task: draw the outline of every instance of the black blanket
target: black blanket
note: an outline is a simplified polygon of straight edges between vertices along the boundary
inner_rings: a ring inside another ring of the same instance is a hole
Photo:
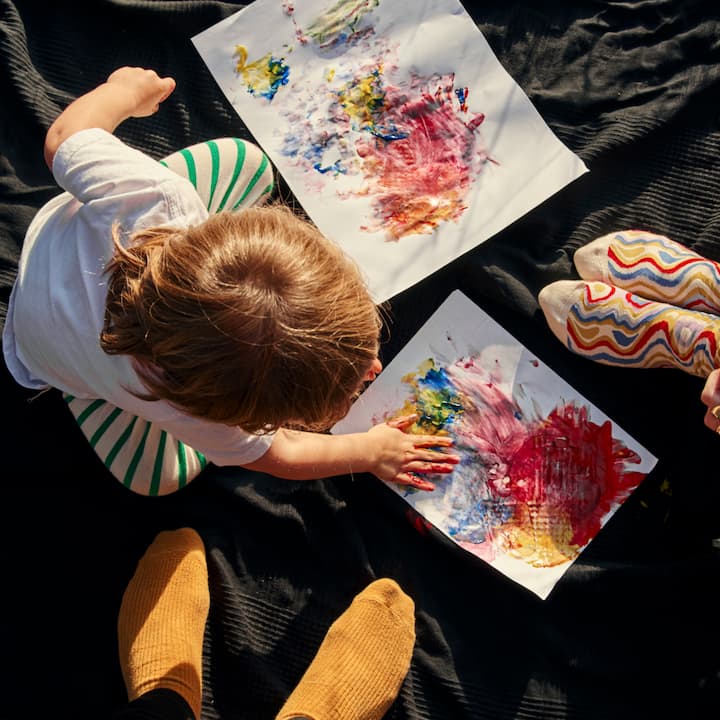
[[[55,391],[36,396],[16,386],[3,369],[2,573],[2,718],[105,718],[124,698],[114,629],[122,593],[141,553],[159,530],[189,524],[200,531],[208,549],[212,606],[205,642],[203,718],[272,718],[312,658],[329,624],[373,577],[393,576],[414,599],[417,611],[417,641],[410,672],[388,717],[400,719],[612,718],[716,718],[720,716],[720,614],[718,608],[720,554],[711,541],[720,535],[720,440],[702,425],[701,380],[674,370],[629,370],[604,367],[572,355],[551,335],[537,306],[537,292],[548,281],[573,277],[572,251],[611,229],[644,228],[664,234],[720,261],[718,194],[720,187],[720,25],[716,0],[563,1],[511,3],[491,0],[464,3],[501,61],[560,139],[583,159],[591,171],[502,232],[391,302],[390,338],[381,351],[386,364],[454,288],[459,288],[659,458],[659,464],[543,601],[451,544],[434,530],[418,531],[402,500],[371,476],[293,484],[236,469],[210,469],[183,491],[161,499],[140,498],[120,486],[95,457]],[[37,0],[0,0],[0,307],[3,319],[25,231],[35,211],[58,191],[42,159],[43,134],[61,108],[123,64],[145,66],[176,77],[178,89],[153,118],[126,121],[118,136],[157,158],[197,141],[228,134],[253,139],[224,98],[189,39],[243,6],[212,0],[98,0],[48,3]]]

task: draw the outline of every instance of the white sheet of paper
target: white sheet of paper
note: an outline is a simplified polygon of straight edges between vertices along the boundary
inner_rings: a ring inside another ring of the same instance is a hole
[[[499,63],[481,32],[457,0],[410,3],[390,0],[302,0],[293,5],[279,0],[258,0],[191,39],[230,103],[280,172],[302,206],[322,232],[339,243],[359,263],[377,303],[399,293],[503,229],[588,170],[580,159],[556,138],[520,88]],[[235,53],[238,45],[245,49],[244,63]]]
[[[450,435],[455,441],[454,451],[462,458],[451,475],[432,475],[437,488],[430,492],[387,483],[421,515],[460,546],[544,599],[578,556],[658,461],[655,457],[533,355],[460,291],[454,291],[354,404],[348,415],[333,428],[334,433],[360,432],[393,417],[415,411],[427,420],[417,420],[412,432]]]

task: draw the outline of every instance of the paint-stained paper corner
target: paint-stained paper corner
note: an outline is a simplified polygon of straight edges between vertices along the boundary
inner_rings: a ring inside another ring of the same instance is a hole
[[[556,138],[515,81],[504,70],[485,39],[458,0],[437,0],[419,3],[384,0],[301,0],[295,4],[278,0],[259,0],[194,37],[192,41],[232,106],[276,166],[303,207],[324,234],[338,242],[359,264],[378,303],[395,295],[491,237],[587,171],[583,162]]]
[[[358,432],[397,416],[415,413],[419,416],[410,432],[452,437],[461,461],[450,476],[432,476],[437,488],[429,492],[388,483],[418,513],[458,545],[544,599],[566,571],[657,463],[657,459],[609,418],[546,366],[462,293],[455,290],[361,396],[346,417],[332,429],[334,433]]]

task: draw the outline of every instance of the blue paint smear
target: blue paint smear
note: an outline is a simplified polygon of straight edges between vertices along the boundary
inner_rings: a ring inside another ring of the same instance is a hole
[[[439,390],[446,390],[448,387],[453,385],[444,368],[430,368],[423,377],[418,379],[418,383],[426,386],[432,389]]]
[[[316,162],[313,166],[314,169],[322,174],[327,174],[325,173],[331,172],[335,175],[341,174],[345,174],[347,172],[345,168],[342,167],[340,159],[331,165],[323,167],[320,162]]]
[[[382,125],[375,124],[371,127],[367,128],[372,135],[386,141],[393,141],[407,138],[410,134],[399,130],[395,127],[387,128]]]
[[[468,94],[465,88],[456,88],[454,92],[459,102],[461,107],[465,104]]]
[[[271,101],[272,101],[280,87],[288,84],[290,73],[290,67],[286,64],[282,58],[271,57],[268,63],[268,68],[270,72],[275,78],[271,83],[267,90],[257,93],[252,86],[248,86],[248,92],[252,95],[259,95]]]

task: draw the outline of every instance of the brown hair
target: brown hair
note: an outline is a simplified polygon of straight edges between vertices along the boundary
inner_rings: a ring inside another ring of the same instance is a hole
[[[121,245],[117,227],[112,234],[117,249],[107,268],[109,275],[105,325],[99,341],[107,354],[128,354],[137,359],[137,370],[149,392],[143,399],[163,399],[194,416],[241,427],[249,432],[269,431],[288,424],[316,430],[326,429],[346,413],[378,351],[381,317],[354,262],[334,243],[324,237],[317,228],[285,206],[279,204],[216,214],[200,225],[189,228],[152,228],[133,233],[127,248]]]

